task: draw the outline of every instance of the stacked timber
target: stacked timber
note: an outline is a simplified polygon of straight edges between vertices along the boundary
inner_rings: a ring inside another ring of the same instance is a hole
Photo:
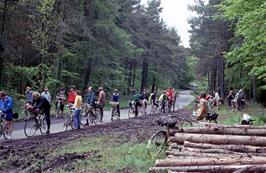
[[[158,159],[153,167],[150,168],[150,172],[206,172],[225,173],[262,172],[266,172],[266,127],[262,126],[248,126],[236,125],[228,126],[215,124],[217,125],[208,125],[204,127],[195,127],[185,128],[176,132],[174,136],[170,137],[170,144],[169,148],[166,152],[167,157],[164,159]]]

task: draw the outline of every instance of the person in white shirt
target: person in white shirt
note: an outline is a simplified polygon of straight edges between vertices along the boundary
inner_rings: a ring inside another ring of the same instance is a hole
[[[43,96],[47,99],[51,106],[51,96],[47,87],[45,87],[43,93],[42,91],[41,96]]]

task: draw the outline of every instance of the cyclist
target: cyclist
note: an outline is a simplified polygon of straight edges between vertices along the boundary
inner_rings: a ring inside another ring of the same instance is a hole
[[[147,109],[147,102],[149,98],[149,96],[146,89],[144,89],[142,93],[141,101],[144,103],[145,109]]]
[[[152,112],[155,113],[153,112],[157,113],[153,110],[158,109],[159,105],[157,102],[157,91],[155,91],[152,93],[151,94],[149,98],[149,102],[151,102],[152,106],[152,110],[153,108]]]
[[[198,108],[196,112],[197,112],[197,120],[201,120],[205,118],[207,116],[208,110],[208,101],[206,99],[206,94],[204,93],[202,93],[200,97]]]
[[[175,89],[173,89],[173,96],[174,94],[173,99],[173,113],[175,110],[176,103],[177,95],[177,91],[176,93]]]
[[[96,99],[95,92],[94,92],[92,87],[89,87],[86,96],[85,94],[85,99],[86,103],[93,107],[95,107],[95,103]]]
[[[171,110],[171,106],[173,105],[174,97],[174,90],[170,87],[169,87],[166,92],[168,105],[169,109],[169,113]]]
[[[26,87],[25,95],[26,99],[26,103],[31,104],[32,104],[33,101],[32,96],[32,91],[30,87]]]
[[[231,107],[232,105],[232,101],[234,98],[234,94],[232,89],[231,91],[230,89],[229,94],[227,97],[228,106]]]
[[[67,98],[68,104],[74,104],[76,95],[77,95],[76,90],[75,92],[74,87],[71,87],[68,93],[68,100]]]
[[[44,110],[45,117],[47,124],[47,134],[50,134],[50,123],[51,125],[50,116],[50,111],[51,107],[50,103],[47,99],[46,97],[42,96],[41,96],[39,92],[33,92],[33,108],[37,110],[38,111],[42,110],[43,112]]]
[[[45,87],[43,93],[42,91],[41,96],[44,96],[49,102],[51,106],[51,104],[52,103],[51,100],[52,100],[51,97],[51,96],[47,87]]]
[[[138,93],[133,96],[133,100],[135,105],[135,117],[139,116],[138,115],[138,107],[141,107],[142,106],[140,100],[141,102],[142,94]]]
[[[103,110],[105,105],[106,97],[106,95],[103,89],[103,87],[99,87],[99,90],[98,103],[100,106],[100,115],[101,113],[100,122],[102,123],[103,116],[104,112]]]
[[[119,107],[120,96],[117,89],[115,89],[112,95],[112,102],[116,102],[117,103],[116,107],[119,119],[120,117],[120,105]],[[111,122],[113,119],[113,115],[112,113]]]
[[[62,115],[64,110],[64,103],[66,98],[65,96],[65,92],[64,88],[61,88],[59,92],[58,92],[56,96],[56,100],[55,104],[56,108],[55,109],[60,111],[61,116]]]
[[[81,107],[82,101],[81,92],[78,90],[76,90],[77,95],[76,95],[75,99],[74,106],[73,106],[75,110],[74,113],[74,125],[75,129],[80,129],[80,119]]]
[[[13,129],[13,110],[12,112],[13,106],[13,100],[10,96],[6,96],[8,95],[3,91],[0,91],[0,98],[2,102],[1,114],[2,113],[6,114],[5,115],[4,119],[5,119],[6,123],[5,121],[7,127],[7,131],[6,138],[8,139],[12,139],[11,136]]]
[[[167,100],[167,98],[166,91],[164,91],[159,98],[159,102],[161,102],[161,112],[165,113],[166,112],[165,109],[166,104]]]

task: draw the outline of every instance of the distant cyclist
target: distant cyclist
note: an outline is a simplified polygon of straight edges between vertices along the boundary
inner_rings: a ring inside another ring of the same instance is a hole
[[[152,109],[151,107],[152,111],[150,112],[154,113],[158,113],[154,110],[157,110],[159,106],[159,104],[157,102],[157,91],[155,91],[152,93],[151,94],[149,98],[149,101],[151,104]]]
[[[102,123],[104,111],[103,112],[104,108],[106,99],[106,95],[103,89],[103,87],[99,87],[99,93],[98,100],[98,104],[100,104],[100,114],[101,112],[100,122]]]
[[[148,94],[146,89],[144,89],[142,93],[142,95],[141,99],[145,107],[146,110],[147,108],[147,102],[149,98],[149,94]]]
[[[6,137],[7,139],[11,139],[11,135],[13,130],[13,110],[12,112],[13,106],[13,99],[9,96],[3,91],[0,91],[0,97],[2,104],[1,113],[1,117],[3,112],[4,114],[4,118],[6,122],[7,129],[7,133]]]
[[[64,87],[63,89],[62,87],[58,93],[57,92],[55,104],[56,108],[55,108],[57,112],[58,109],[58,113],[61,115],[63,115],[65,98],[66,99]]]
[[[67,97],[68,104],[74,104],[75,100],[75,98],[77,94],[74,88],[75,87],[71,87],[68,93],[68,99]]]
[[[89,87],[85,96],[85,99],[86,103],[95,108],[95,104],[96,98],[95,92],[94,92],[92,87]]]
[[[120,117],[120,107],[119,103],[120,99],[120,96],[117,89],[115,89],[112,95],[112,100],[110,101],[115,102],[117,103],[116,108],[118,115],[119,119]],[[113,117],[112,117],[111,116],[111,120],[113,120]],[[112,115],[113,116],[113,113]]]
[[[161,112],[165,113],[166,111],[165,112],[165,107],[167,102],[167,98],[166,91],[164,91],[159,98],[159,102],[161,102]]]
[[[133,96],[133,100],[135,104],[135,117],[137,117],[139,112],[138,110],[139,109],[137,108],[142,106],[141,103],[142,94],[138,93],[137,93]]]
[[[47,87],[45,87],[43,93],[42,91],[41,96],[44,96],[49,102],[51,106],[52,103],[52,99],[49,91]]]

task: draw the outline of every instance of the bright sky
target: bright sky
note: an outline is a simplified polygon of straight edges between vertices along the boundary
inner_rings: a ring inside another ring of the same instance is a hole
[[[181,44],[185,46],[185,47],[189,47],[189,35],[188,31],[190,28],[190,27],[187,21],[190,16],[194,16],[192,12],[188,10],[187,6],[189,5],[193,5],[194,4],[194,0],[161,0],[161,6],[163,9],[162,16],[163,20],[167,23],[168,26],[172,27],[172,26],[176,28],[178,32],[178,33],[181,37]],[[142,5],[143,4],[147,4],[148,0],[141,0]]]

